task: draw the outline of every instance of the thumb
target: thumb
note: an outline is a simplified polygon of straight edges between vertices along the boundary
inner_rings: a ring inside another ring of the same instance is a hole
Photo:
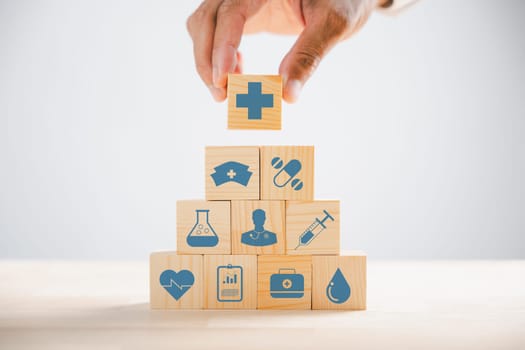
[[[327,18],[328,16],[324,16],[306,26],[294,45],[283,59],[279,68],[279,72],[283,79],[283,97],[285,101],[292,103],[296,101],[300,93],[303,86],[316,69],[324,56],[334,45],[342,39],[347,27],[347,22],[343,17],[338,16],[337,20]]]

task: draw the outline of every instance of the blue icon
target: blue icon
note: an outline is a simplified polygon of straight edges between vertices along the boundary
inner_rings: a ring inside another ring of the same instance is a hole
[[[194,276],[192,272],[188,270],[182,270],[178,272],[169,269],[162,272],[159,279],[161,286],[177,301],[193,286],[194,282]]]
[[[226,265],[217,267],[217,300],[220,302],[238,302],[242,301],[243,297],[243,270],[242,266],[233,266],[230,264]]]
[[[291,159],[288,163],[284,164],[284,161],[278,157],[274,157],[271,161],[271,165],[276,169],[280,169],[274,177],[273,180],[274,185],[280,188],[284,187],[289,183],[294,190],[298,191],[302,189],[304,184],[301,180],[294,177],[301,171],[302,165],[300,161],[296,159]]]
[[[262,94],[262,82],[248,82],[248,94],[237,94],[236,99],[236,108],[248,108],[248,120],[258,120],[262,119],[262,108],[273,108],[274,105],[273,100],[273,94]]]
[[[232,161],[228,161],[214,168],[215,172],[211,176],[216,186],[219,186],[225,183],[230,182],[235,182],[244,186],[247,186],[252,174],[253,173],[248,170],[249,166],[243,164],[238,162]]]
[[[196,209],[196,222],[192,229],[187,236],[186,240],[188,245],[192,247],[215,247],[218,243],[218,237],[213,228],[209,222],[209,210],[201,209]]]
[[[314,222],[303,232],[299,238],[299,244],[295,248],[296,251],[300,246],[306,246],[310,244],[318,235],[326,229],[326,225],[325,223],[329,218],[331,221],[335,221],[334,217],[326,210],[323,210],[325,216],[323,219],[315,218]]]
[[[341,304],[345,302],[349,299],[351,294],[351,290],[350,286],[339,268],[338,268],[329,283],[326,290],[326,294],[329,300],[333,303],[337,304]]]
[[[264,224],[266,220],[266,214],[264,210],[260,209],[257,209],[252,212],[252,218],[254,225],[254,229],[250,231],[243,233],[241,237],[241,243],[252,246],[265,246],[272,245],[277,243],[277,235],[264,229]]]
[[[304,295],[304,276],[296,273],[295,269],[279,269],[279,272],[276,274],[272,274],[270,278],[270,294],[272,298],[302,298]]]

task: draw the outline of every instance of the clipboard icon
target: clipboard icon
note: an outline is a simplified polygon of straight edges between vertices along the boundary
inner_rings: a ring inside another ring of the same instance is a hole
[[[220,302],[238,302],[242,301],[243,297],[243,270],[242,266],[233,266],[230,264],[226,265],[222,265],[217,267],[217,300]]]

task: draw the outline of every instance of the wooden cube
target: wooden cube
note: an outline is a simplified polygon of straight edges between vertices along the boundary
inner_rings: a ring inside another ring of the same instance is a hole
[[[203,259],[202,255],[178,255],[174,252],[166,251],[168,252],[155,252],[150,255],[150,307],[153,309],[201,309],[203,304]]]
[[[285,201],[232,201],[232,254],[285,254]]]
[[[366,255],[361,252],[351,252],[347,255],[341,256],[316,256],[312,257],[313,272],[312,291],[312,309],[319,309],[366,310]]]
[[[215,201],[183,200],[177,202],[177,252],[180,254],[231,254],[230,208],[230,201]]]
[[[340,201],[286,201],[286,254],[293,255],[338,255],[340,252]]]
[[[227,95],[228,97],[228,129],[264,129],[281,130],[281,124],[282,80],[280,76],[264,75],[249,75],[229,74],[228,79]]]
[[[309,201],[313,200],[314,192],[314,146],[263,146],[261,150],[261,200],[302,200]]]
[[[255,309],[257,305],[257,256],[253,255],[204,255],[204,276],[205,280],[204,299],[204,308],[215,309]]]
[[[206,200],[259,200],[259,147],[247,146],[242,147],[206,147],[205,175]]]
[[[284,256],[260,255],[258,258],[258,270],[257,309],[311,309],[311,292],[312,256]]]

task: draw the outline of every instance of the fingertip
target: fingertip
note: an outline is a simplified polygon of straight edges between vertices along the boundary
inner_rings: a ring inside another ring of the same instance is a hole
[[[209,89],[212,96],[216,102],[221,102],[225,100],[226,98],[226,89],[222,88],[218,88],[214,86],[208,86]]]
[[[215,74],[215,68],[213,74],[214,75],[213,80],[213,87],[219,90],[225,90],[225,89],[227,85],[228,74],[233,72],[226,71],[226,72],[219,71]]]
[[[291,103],[295,103],[298,99],[302,89],[303,85],[301,81],[296,79],[285,80],[283,95],[283,98],[286,102]]]

